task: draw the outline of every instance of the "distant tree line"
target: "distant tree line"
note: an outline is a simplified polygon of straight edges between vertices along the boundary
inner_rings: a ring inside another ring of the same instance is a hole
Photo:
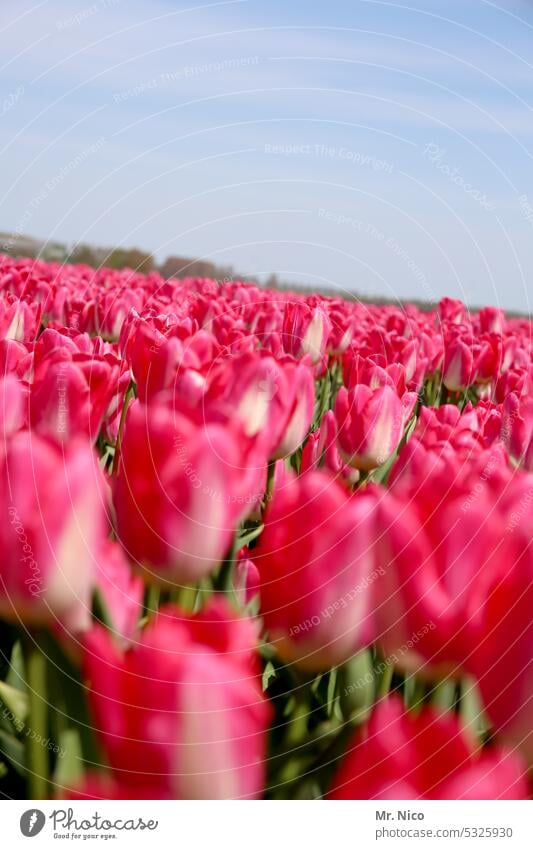
[[[130,268],[145,273],[156,271],[166,278],[175,277],[206,277],[222,280],[233,280],[235,275],[232,266],[220,266],[212,262],[202,259],[170,255],[159,266],[154,256],[150,253],[137,248],[128,248],[116,247],[110,248],[94,246],[86,243],[78,243],[71,246],[55,241],[43,242],[31,237],[0,232],[0,251],[13,256],[25,256],[63,263],[80,263],[96,268],[104,266],[116,269]]]
[[[269,289],[292,290],[302,294],[318,293],[322,295],[378,305],[411,303],[423,310],[433,310],[437,303],[419,299],[392,299],[387,297],[362,295],[356,291],[322,287],[307,283],[280,280],[274,272],[263,283],[253,276],[241,274],[235,271],[232,266],[221,266],[203,259],[170,255],[159,265],[152,254],[137,248],[105,248],[82,243],[78,243],[71,246],[55,241],[44,242],[28,236],[0,232],[0,253],[6,253],[13,256],[25,256],[63,263],[81,263],[95,268],[106,267],[117,269],[129,268],[144,273],[156,270],[163,278],[194,277],[203,277],[225,282],[237,280],[264,286]],[[507,311],[508,317],[524,315],[523,313]],[[474,311],[479,308],[471,306]]]

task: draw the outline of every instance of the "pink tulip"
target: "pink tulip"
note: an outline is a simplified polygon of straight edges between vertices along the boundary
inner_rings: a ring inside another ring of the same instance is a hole
[[[386,654],[396,653],[415,632],[424,634],[413,652],[401,653],[401,665],[430,673],[461,675],[475,663],[476,646],[487,636],[486,611],[492,586],[504,580],[510,566],[520,555],[520,537],[507,533],[514,506],[523,496],[524,481],[514,477],[507,463],[502,445],[462,460],[452,449],[444,456],[426,449],[414,437],[403,449],[391,478],[390,487],[379,502],[380,535],[377,556],[387,574],[378,586],[383,595],[375,616],[379,625],[379,639]]]
[[[443,383],[448,390],[457,392],[466,388],[474,381],[473,364],[473,357],[472,346],[467,344],[459,338],[456,337],[451,339],[446,346],[446,349],[443,368]]]
[[[533,667],[531,660],[533,649],[533,620],[531,614],[533,599],[533,550],[531,542],[531,524],[533,520],[533,475],[519,474],[501,496],[501,509],[505,511],[508,520],[505,531],[508,539],[500,546],[502,564],[500,571],[490,579],[483,608],[483,631],[472,648],[471,669],[476,674],[487,714],[497,732],[497,736],[522,751],[529,765],[533,766]]]
[[[64,348],[42,359],[36,370],[30,396],[30,421],[33,429],[61,442],[67,441],[75,436],[82,435],[96,443],[106,413],[118,391],[118,383],[122,368],[120,361],[112,355],[97,357],[81,354],[72,355]]]
[[[0,438],[5,442],[6,439],[25,425],[26,421],[26,400],[27,392],[21,383],[14,374],[7,374],[4,378],[0,378]]]
[[[489,306],[480,310],[478,314],[478,318],[482,332],[491,332],[501,334],[503,331],[505,324],[505,315],[503,310]]]
[[[335,775],[329,794],[330,799],[413,800],[417,799],[466,800],[527,799],[529,794],[525,765],[516,753],[498,748],[477,752],[453,713],[441,714],[427,707],[419,714],[408,714],[397,697],[390,697],[375,707],[367,728],[356,733]]]
[[[105,507],[102,477],[92,450],[84,441],[73,441],[64,449],[27,432],[21,432],[11,437],[1,461],[1,496],[6,520],[0,525],[0,540],[3,554],[0,569],[0,615],[9,621],[30,624],[54,623],[58,618],[68,629],[79,629],[86,626],[90,619],[92,590],[105,532]]]
[[[214,569],[228,552],[238,522],[260,503],[264,489],[265,458],[254,453],[247,438],[238,428],[226,423],[197,421],[173,410],[164,400],[155,400],[145,407],[136,400],[129,409],[121,447],[119,473],[112,483],[118,536],[130,558],[140,567],[146,567],[145,573],[166,580],[186,583],[197,580]]]
[[[359,384],[349,391],[343,386],[338,392],[335,405],[335,415],[337,422],[339,447],[347,463],[359,469],[370,470],[383,464],[396,451],[402,435],[405,421],[404,408],[396,392],[388,386],[373,390],[365,385]]]
[[[286,364],[284,370],[288,383],[283,430],[280,438],[274,450],[273,458],[278,459],[288,456],[298,449],[307,435],[313,418],[315,398],[314,383],[312,375],[307,366],[294,364]]]
[[[467,313],[467,308],[460,300],[447,297],[443,297],[438,304],[438,313],[441,320],[454,324],[461,324],[466,319]]]
[[[516,393],[512,392],[504,400],[501,423],[501,438],[507,448],[514,463],[524,465],[528,471],[533,471],[533,466],[530,465],[530,457],[533,450],[533,398],[519,398]]]
[[[131,569],[119,544],[115,542],[107,541],[98,559],[96,571],[96,586],[100,594],[100,598],[106,622],[119,642],[128,640],[134,637],[143,613],[144,585],[141,578],[132,574]]]
[[[297,428],[295,450],[304,438],[311,422],[314,400],[314,389],[312,376],[306,367],[296,365],[292,362],[286,364],[278,363],[272,356],[262,356],[256,352],[223,360],[211,379],[204,403],[213,406],[227,405],[229,416],[236,416],[240,418],[247,436],[264,444],[267,457],[273,456],[292,439],[287,433],[290,417],[297,417],[302,409],[302,428]],[[303,397],[300,401],[300,392]]]
[[[259,572],[247,548],[243,548],[239,553],[235,569],[234,589],[242,607],[244,607],[258,594],[260,579]]]
[[[373,583],[380,577],[374,568],[372,511],[374,506],[374,496],[359,494],[350,498],[342,486],[325,472],[309,472],[302,476],[288,479],[275,496],[267,511],[265,528],[254,551],[254,562],[259,571],[261,611],[269,637],[282,659],[312,670],[326,669],[345,660],[373,638],[372,608],[375,595]]]
[[[25,301],[8,298],[0,300],[0,339],[11,340],[19,342],[24,341],[33,341],[37,334],[40,322],[41,310],[39,304],[35,303],[31,304]]]
[[[224,601],[215,601],[191,619],[171,606],[161,609],[145,628],[136,644],[124,652],[119,651],[108,633],[97,626],[86,636],[84,665],[93,715],[115,780],[124,787],[132,788],[128,795],[134,799],[139,788],[157,798],[200,799],[222,799],[257,798],[263,790],[266,732],[270,717],[269,706],[261,691],[255,648],[257,637],[251,620],[236,618]]]
[[[331,328],[331,323],[324,309],[318,302],[309,304],[303,301],[289,302],[285,306],[283,326],[283,347],[286,352],[299,359],[308,354],[313,364],[318,363],[324,356]]]

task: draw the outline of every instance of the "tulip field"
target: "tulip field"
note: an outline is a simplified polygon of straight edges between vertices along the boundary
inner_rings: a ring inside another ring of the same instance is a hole
[[[0,792],[5,799],[530,799],[533,756],[533,353],[530,322],[489,306],[472,313],[462,302],[445,297],[433,311],[402,304],[380,305],[200,278],[164,279],[157,274],[0,257],[0,416],[2,427],[0,486]]]

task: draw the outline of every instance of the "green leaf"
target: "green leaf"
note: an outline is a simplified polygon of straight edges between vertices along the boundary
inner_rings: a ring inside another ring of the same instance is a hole
[[[246,546],[255,539],[261,534],[264,528],[264,524],[260,524],[260,525],[254,528],[245,530],[242,534],[238,536],[236,549],[238,550]]]
[[[431,697],[431,702],[436,706],[444,710],[448,710],[452,708],[455,702],[456,694],[456,681],[449,679],[439,682],[433,689]]]
[[[355,722],[363,722],[368,716],[374,701],[376,681],[371,650],[362,650],[344,664],[339,671],[339,698],[343,716]]]
[[[99,587],[96,587],[93,592],[93,616],[100,622],[113,632],[114,626],[112,618],[105,601],[102,591]]]
[[[276,678],[276,671],[273,663],[269,660],[267,662],[263,671],[262,680],[263,691],[267,690],[271,679]]]
[[[25,751],[24,744],[14,736],[8,734],[4,731],[0,729],[0,752],[5,759],[10,763],[19,775],[25,776]]]
[[[474,738],[478,738],[488,729],[488,723],[484,713],[484,709],[480,694],[476,682],[471,678],[465,678],[462,682],[461,688],[460,711],[461,722],[466,731],[471,734]]]
[[[14,644],[10,660],[10,666],[9,671],[6,677],[6,683],[12,687],[22,691],[26,691],[25,674],[25,667],[21,642],[19,640]]]
[[[327,693],[327,713],[329,718],[333,715],[334,705],[336,697],[336,687],[337,683],[338,671],[336,667],[333,667],[330,671],[329,675]]]
[[[53,779],[56,784],[63,787],[70,787],[78,783],[83,776],[84,768],[84,763],[80,738],[78,731],[71,728],[65,730],[60,734],[58,742],[59,750]]]
[[[0,682],[0,699],[11,716],[7,717],[14,722],[15,726],[21,726],[24,722],[28,713],[28,694],[4,682]]]

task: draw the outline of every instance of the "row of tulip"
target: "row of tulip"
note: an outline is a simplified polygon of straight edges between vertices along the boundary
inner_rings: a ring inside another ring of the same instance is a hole
[[[533,416],[531,324],[489,306],[472,315],[461,302],[445,298],[434,311],[272,291],[242,283],[200,279],[164,280],[157,275],[0,257],[0,503],[5,514],[0,526],[0,786],[7,795],[73,798],[527,798],[533,755],[533,621]]]

